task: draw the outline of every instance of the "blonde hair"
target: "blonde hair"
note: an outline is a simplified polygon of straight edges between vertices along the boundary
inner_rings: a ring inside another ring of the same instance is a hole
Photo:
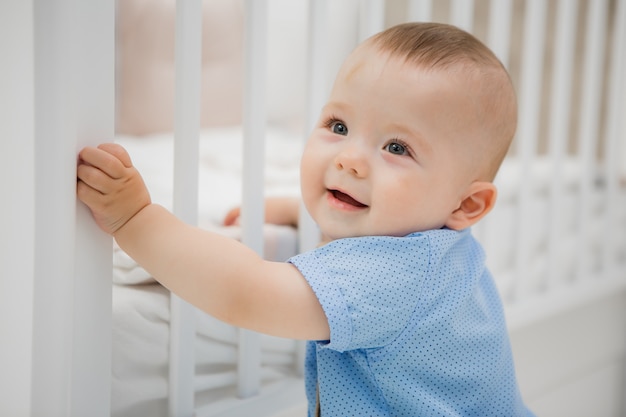
[[[382,51],[416,65],[421,69],[447,71],[462,74],[479,83],[475,92],[478,97],[478,112],[480,125],[483,129],[483,144],[491,155],[486,160],[486,166],[482,174],[488,180],[493,180],[507,152],[515,133],[517,122],[517,107],[515,91],[508,73],[503,65],[491,50],[474,36],[454,26],[440,23],[419,23],[415,22],[397,25],[375,35],[366,42]]]

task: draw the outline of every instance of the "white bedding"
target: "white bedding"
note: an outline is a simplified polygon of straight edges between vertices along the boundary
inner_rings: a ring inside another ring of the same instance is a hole
[[[112,417],[145,416],[158,417],[167,415],[167,387],[169,336],[169,293],[121,250],[116,247],[114,251],[113,322]],[[199,226],[237,238],[241,232],[238,227],[225,228],[219,225],[226,212],[241,202],[241,131],[238,127],[203,131],[200,139]],[[234,395],[234,385],[229,383],[236,368],[236,351],[237,330],[198,311],[197,316],[196,375],[222,375],[223,385],[198,393],[199,402],[203,403]],[[126,147],[150,190],[153,201],[171,209],[173,144],[171,133],[144,137],[119,136],[116,141]],[[280,131],[268,131],[266,144],[265,195],[298,195],[298,167],[302,143],[301,139]],[[283,377],[295,374],[295,345],[293,341],[261,335],[262,353],[262,383],[269,383]],[[274,260],[285,260],[297,252],[297,238],[295,230],[289,227],[265,225],[264,229],[265,257]]]

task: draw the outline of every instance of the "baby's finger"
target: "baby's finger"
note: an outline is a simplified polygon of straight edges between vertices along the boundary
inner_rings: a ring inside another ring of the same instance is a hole
[[[126,169],[122,161],[112,154],[102,149],[90,147],[84,147],[79,154],[80,159],[88,165],[90,165],[99,169],[110,177],[116,179],[121,178],[124,174]]]
[[[77,182],[77,198],[91,208],[95,203],[95,201],[99,199],[102,195],[98,190],[96,190],[88,184],[83,181],[79,179]]]
[[[130,157],[126,150],[121,146],[117,144],[113,143],[105,143],[98,146],[98,148],[107,152],[114,156],[121,161],[124,166],[128,168],[132,167],[132,162]]]
[[[109,176],[99,169],[91,165],[85,164],[80,164],[77,168],[77,175],[78,179],[87,185],[91,188],[103,194],[109,191],[108,183],[112,180]]]

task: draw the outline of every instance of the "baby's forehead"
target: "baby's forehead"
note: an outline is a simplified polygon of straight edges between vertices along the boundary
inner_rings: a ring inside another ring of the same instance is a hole
[[[450,84],[460,89],[459,93],[466,95],[481,92],[481,84],[487,77],[480,69],[460,61],[454,65],[434,66],[427,62],[423,62],[418,59],[408,59],[406,55],[383,49],[377,45],[366,41],[351,53],[344,62],[338,74],[337,82],[349,82],[364,74],[372,78],[401,78],[406,82],[405,87],[409,89],[425,80],[440,79],[449,80]]]

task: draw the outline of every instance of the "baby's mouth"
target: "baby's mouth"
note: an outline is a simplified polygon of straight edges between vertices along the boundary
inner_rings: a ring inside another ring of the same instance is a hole
[[[338,190],[329,190],[329,191],[333,196],[336,199],[346,204],[359,208],[363,208],[368,207],[368,206],[356,200],[349,195]]]

